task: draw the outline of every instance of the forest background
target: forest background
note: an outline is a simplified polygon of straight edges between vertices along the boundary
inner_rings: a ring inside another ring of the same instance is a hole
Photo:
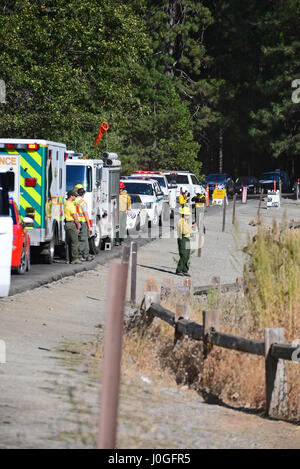
[[[262,171],[280,167],[289,171],[292,177],[300,177],[299,151],[300,147],[299,118],[300,84],[299,55],[299,34],[300,0],[160,0],[0,0],[0,78],[6,85],[6,101],[0,104],[0,137],[40,138],[67,143],[67,148],[82,152],[91,157],[99,157],[106,149],[120,154],[124,175],[133,169],[178,169],[194,171],[198,176],[211,172],[227,171],[234,177],[241,175],[258,175]],[[96,149],[93,145],[99,126],[105,120],[111,127]]]

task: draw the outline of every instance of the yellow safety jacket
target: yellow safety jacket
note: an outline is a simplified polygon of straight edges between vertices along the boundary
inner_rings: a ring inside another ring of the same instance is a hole
[[[127,192],[126,191],[122,191],[119,197],[119,211],[123,212],[131,209],[131,199]]]
[[[85,203],[87,209],[87,204],[85,200],[83,198],[79,197],[80,198],[76,198],[74,202],[79,223],[85,223],[86,221],[86,219],[82,207]]]
[[[182,194],[180,194],[179,197],[179,203],[180,205],[184,205],[187,204],[188,201],[186,197]]]
[[[177,234],[179,238],[189,238],[191,234],[191,228],[190,224],[186,221],[184,217],[183,217],[179,219],[177,225]]]

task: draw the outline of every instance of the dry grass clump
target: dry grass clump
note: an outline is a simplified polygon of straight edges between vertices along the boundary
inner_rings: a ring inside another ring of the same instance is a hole
[[[296,339],[300,339],[300,230],[288,230],[284,221],[280,226],[274,221],[272,230],[259,225],[255,236],[248,241],[245,251],[248,255],[244,270],[244,276],[248,291],[244,296],[239,294],[221,295],[218,289],[214,290],[204,299],[194,297],[191,301],[189,318],[201,324],[203,309],[219,309],[221,313],[221,331],[251,339],[264,340],[264,327],[284,327],[286,342],[291,343]],[[216,398],[227,404],[242,408],[260,410],[265,408],[265,358],[215,347],[205,360],[203,354],[203,344],[186,338],[179,340],[174,348],[174,328],[156,318],[142,339],[136,334],[125,336],[125,356],[126,366],[130,363],[151,377],[160,379],[172,375],[178,385],[186,385],[199,392],[206,398]],[[296,363],[286,362],[287,370],[289,401],[289,409],[288,418],[295,421],[300,421],[300,365]],[[164,291],[163,300],[164,306],[175,312],[177,303],[183,300],[184,291],[170,283]]]
[[[245,250],[249,256],[244,268],[244,276],[248,288],[247,301],[247,306],[252,316],[256,329],[262,329],[266,327],[281,327],[285,329],[287,342],[300,337],[300,239],[300,232],[296,230],[288,230],[285,224],[280,225],[274,221],[272,229],[259,226],[255,238],[249,239]]]

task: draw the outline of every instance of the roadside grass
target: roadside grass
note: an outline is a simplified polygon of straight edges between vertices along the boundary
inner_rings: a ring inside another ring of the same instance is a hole
[[[237,294],[222,294],[216,289],[205,298],[193,298],[190,310],[190,319],[202,323],[202,310],[207,309],[221,309],[221,331],[248,338],[264,340],[264,327],[283,327],[285,334],[285,341],[291,343],[300,338],[300,230],[289,230],[284,219],[280,225],[274,221],[271,229],[258,224],[256,234],[249,239],[245,248],[246,260],[244,267],[244,277],[247,288],[245,295]],[[188,387],[198,392],[207,400],[220,401],[231,406],[264,414],[265,404],[265,363],[262,357],[214,347],[204,360],[202,343],[183,338],[174,348],[174,329],[156,318],[145,334],[141,339],[135,332],[125,335],[123,355],[123,361],[128,364],[128,356],[133,367],[153,379],[173,376],[178,385]],[[286,418],[292,421],[300,422],[300,364],[286,361],[289,399],[289,410]],[[163,300],[163,305],[173,311],[182,292],[170,284],[171,290]]]

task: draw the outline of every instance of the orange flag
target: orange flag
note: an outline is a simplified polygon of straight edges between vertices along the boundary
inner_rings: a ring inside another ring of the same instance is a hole
[[[109,128],[108,124],[105,122],[103,122],[100,126],[96,139],[94,143],[94,147],[96,147],[97,146],[101,139]]]

